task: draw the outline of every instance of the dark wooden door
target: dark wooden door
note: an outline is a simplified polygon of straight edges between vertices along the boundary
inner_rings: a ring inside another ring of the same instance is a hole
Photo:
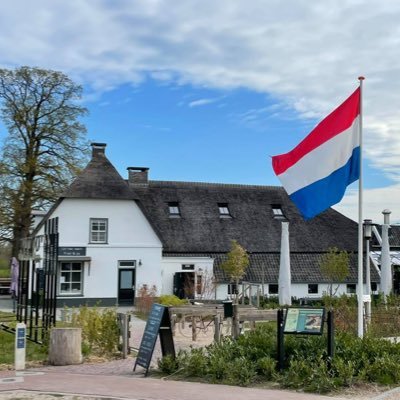
[[[134,305],[135,289],[135,269],[119,269],[118,288],[118,305]]]

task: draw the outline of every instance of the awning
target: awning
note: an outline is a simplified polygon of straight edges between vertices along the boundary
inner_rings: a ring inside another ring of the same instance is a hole
[[[91,257],[89,256],[58,256],[58,261],[91,261]]]

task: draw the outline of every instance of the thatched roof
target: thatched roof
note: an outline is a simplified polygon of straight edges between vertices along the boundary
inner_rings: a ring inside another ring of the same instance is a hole
[[[107,158],[104,153],[104,144],[98,144],[103,146],[103,149],[93,151],[92,159],[86,167],[61,196],[63,198],[85,198],[108,199],[134,199],[134,196],[127,183],[119,174],[115,168]]]
[[[309,221],[304,220],[282,187],[180,182],[171,182],[149,181],[149,186],[134,188],[147,217],[156,226],[162,240],[164,252],[229,252],[231,240],[237,240],[248,252],[279,252],[281,240],[281,221],[274,218],[272,207],[279,205],[289,223],[290,247],[292,252],[321,252],[335,246],[341,250],[357,251],[357,224],[334,210],[330,209]],[[181,218],[171,218],[168,209],[168,202],[179,202]],[[220,218],[218,203],[227,203],[232,218]]]
[[[327,253],[320,252],[314,253],[297,253],[291,252],[290,256],[291,270],[291,282],[299,284],[316,283],[327,284],[332,283],[321,272],[320,265],[322,256]],[[278,283],[279,274],[280,254],[271,252],[272,253],[253,253],[249,254],[250,264],[246,274],[242,280],[246,282],[257,283],[261,283],[264,275],[264,283]],[[214,259],[214,273],[217,282],[229,282],[228,278],[219,266],[226,260],[226,254],[216,253],[204,253],[202,254],[185,254],[186,257],[195,256],[200,256],[209,257]],[[356,252],[349,255],[349,274],[344,281],[344,283],[358,283],[357,265],[358,261]],[[371,265],[371,282],[379,282],[380,278],[375,268]],[[176,257],[183,254],[177,253],[166,253],[163,257]],[[364,264],[364,283],[365,281],[365,261]]]

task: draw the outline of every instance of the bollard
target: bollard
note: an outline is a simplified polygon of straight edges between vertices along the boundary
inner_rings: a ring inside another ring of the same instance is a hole
[[[15,344],[15,370],[24,370],[25,368],[26,350],[26,327],[25,323],[17,323],[16,327]]]

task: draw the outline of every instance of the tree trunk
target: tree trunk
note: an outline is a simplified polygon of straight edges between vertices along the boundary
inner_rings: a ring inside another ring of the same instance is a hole
[[[64,365],[81,364],[82,360],[81,343],[82,345],[81,332],[81,328],[53,328],[50,335],[49,354],[49,363],[52,365],[57,365],[59,366]]]

